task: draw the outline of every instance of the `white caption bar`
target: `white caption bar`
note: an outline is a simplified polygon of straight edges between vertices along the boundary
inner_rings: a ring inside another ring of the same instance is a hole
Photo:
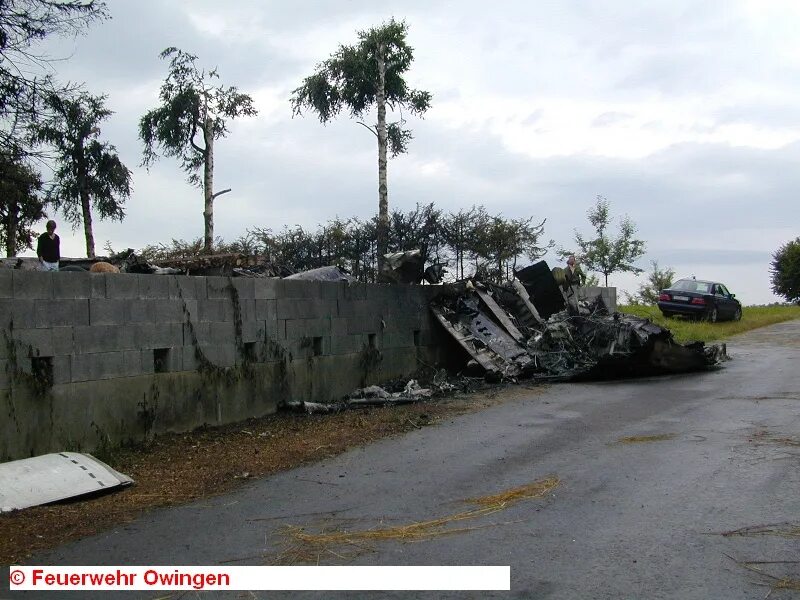
[[[441,591],[510,591],[510,566],[504,566],[234,566],[230,567],[202,566],[11,566],[9,570],[10,590],[261,590],[268,591],[291,590],[346,591],[350,590]]]

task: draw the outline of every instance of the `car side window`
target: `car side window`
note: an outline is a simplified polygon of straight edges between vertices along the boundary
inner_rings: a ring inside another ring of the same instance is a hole
[[[725,296],[724,288],[721,284],[717,284],[715,287],[715,295],[720,296]]]
[[[724,285],[720,284],[718,286],[718,294],[720,294],[726,297],[730,295],[727,289]]]

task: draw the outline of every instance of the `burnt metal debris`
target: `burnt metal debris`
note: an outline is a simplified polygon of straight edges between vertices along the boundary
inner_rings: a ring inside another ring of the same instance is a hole
[[[675,341],[670,331],[646,319],[618,312],[610,313],[600,296],[580,302],[572,289],[562,294],[546,264],[542,261],[517,273],[517,279],[502,285],[469,281],[454,285],[452,293],[441,296],[431,307],[433,314],[447,332],[486,373],[487,378],[502,379],[531,378],[545,380],[562,380],[602,379],[687,372],[708,369],[727,359],[725,344],[707,346],[702,342],[680,344]]]

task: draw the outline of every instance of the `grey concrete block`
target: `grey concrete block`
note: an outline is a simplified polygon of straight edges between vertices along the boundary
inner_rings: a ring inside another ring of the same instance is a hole
[[[322,298],[322,293],[321,282],[315,281],[284,279],[284,286],[282,295],[278,298],[303,298],[307,299]]]
[[[238,277],[240,278],[233,278],[232,281],[233,285],[237,291],[240,301],[245,300],[251,300],[255,298],[255,278]]]
[[[286,320],[276,320],[275,339],[282,342],[286,340]]]
[[[379,315],[372,314],[374,315],[363,315],[347,318],[347,329],[349,334],[376,333],[380,333],[384,330],[382,323],[386,323],[384,319]]]
[[[231,295],[230,287],[232,284],[232,278],[216,276],[205,277],[207,286],[207,294],[209,299],[222,299],[231,300]]]
[[[322,297],[328,299],[334,300],[342,296],[344,288],[347,284],[347,282],[321,282],[321,287]]]
[[[240,310],[241,312],[240,317],[242,321],[249,321],[256,320],[256,310],[255,305],[256,301],[253,299],[245,299],[240,301]]]
[[[124,351],[122,360],[123,366],[123,376],[135,376],[143,374],[143,363],[144,353],[139,350],[132,350],[128,351]],[[152,365],[152,354],[150,363]]]
[[[56,385],[71,383],[72,379],[71,367],[72,363],[72,357],[68,355],[53,356],[53,384]]]
[[[262,344],[257,344],[259,360],[265,362],[278,362],[289,358],[284,343],[268,338],[266,342]]]
[[[309,319],[286,320],[286,340],[296,340],[305,337],[310,337],[331,336],[331,320],[327,318]]]
[[[89,279],[91,287],[91,298],[106,298],[107,289],[106,284],[106,277],[104,274],[96,273],[89,273]]]
[[[190,300],[177,300],[181,310],[181,322],[185,323],[188,319],[194,322],[198,321],[198,308],[197,306],[198,300],[188,299]]]
[[[357,300],[346,298],[337,300],[337,311],[336,316],[341,317],[350,317],[364,315],[373,313],[374,308],[371,304],[364,300]]]
[[[152,323],[156,322],[155,300],[139,299],[127,299],[127,321],[130,323]]]
[[[193,321],[182,324],[184,344],[192,344],[199,343],[200,340],[207,340],[210,336],[209,330],[210,328],[209,323],[195,322]]]
[[[196,338],[198,343],[202,345],[225,344],[235,344],[235,337],[234,326],[232,322],[201,322],[193,325]],[[192,342],[189,331],[189,326],[184,324],[184,338],[187,344]]]
[[[331,338],[331,342],[330,353],[335,355],[348,354],[353,354],[362,351],[366,344],[365,337],[361,335],[346,335],[342,336],[335,336]]]
[[[6,389],[10,388],[10,366],[8,360],[4,358],[0,358],[0,389]]]
[[[141,374],[149,375],[154,373],[154,352],[151,348],[146,350],[136,350],[139,354],[139,360],[141,368]],[[182,349],[178,347],[177,351],[182,354]]]
[[[265,300],[274,300],[283,295],[284,285],[284,280],[279,278],[256,278],[252,281],[254,282],[254,298]]]
[[[269,321],[258,321],[264,328],[264,335],[265,339],[277,339],[278,327],[278,320],[271,320]],[[282,322],[285,334],[285,321]]]
[[[118,299],[97,299],[93,298],[88,301],[89,311],[89,325],[121,325],[129,321],[129,301]]]
[[[155,322],[160,323],[182,323],[186,320],[183,310],[183,303],[179,300],[165,299],[154,300],[155,310]]]
[[[168,355],[168,360],[167,367],[170,372],[176,372],[184,370],[183,361],[183,347],[178,347],[170,348]]]
[[[229,300],[215,299],[197,300],[198,321],[205,322],[233,321],[233,309],[232,304]]]
[[[165,299],[170,297],[170,288],[168,276],[154,275],[137,275],[138,280],[139,298],[156,299]]]
[[[246,321],[242,323],[242,341],[246,343],[251,342],[263,341],[265,338],[265,326],[263,321]]]
[[[276,318],[277,301],[274,299],[255,299],[255,319],[268,321],[269,320],[275,320]]]
[[[92,289],[91,274],[87,272],[65,272],[52,272],[53,298],[60,299],[92,298]]]
[[[422,318],[420,314],[396,313],[391,313],[383,319],[386,325],[386,332],[402,332],[421,328],[421,322]]]
[[[335,317],[331,319],[331,334],[333,337],[347,335],[347,319],[340,317]]]
[[[316,339],[310,337],[297,340],[286,340],[285,347],[291,355],[293,360],[310,360],[320,356],[328,356],[332,354],[332,340],[330,336],[318,336],[319,346],[314,340]],[[314,371],[306,373],[306,376],[314,377]],[[325,385],[321,381],[320,385]]]
[[[74,327],[74,349],[76,354],[83,354],[137,349],[137,340],[134,327],[128,326],[90,326],[88,327]]]
[[[0,268],[0,299],[13,298],[13,271],[10,269]]]
[[[36,324],[36,318],[34,306],[35,301],[28,299],[0,299],[0,328],[7,329],[13,324],[14,328],[34,328]]]
[[[347,285],[342,291],[342,293],[339,297],[345,300],[352,301],[365,300],[367,296],[367,289],[369,285],[375,285],[373,284],[368,284],[357,282]]]
[[[316,298],[278,298],[276,308],[276,315],[278,319],[303,319],[336,316],[336,301]]]
[[[184,371],[193,371],[197,369],[196,350],[194,346],[184,346],[180,348],[182,356],[182,367]]]
[[[204,299],[208,297],[207,292],[206,277],[199,277],[178,275],[172,276],[161,276],[167,279],[169,288],[169,298],[183,298],[184,300],[195,299]]]
[[[109,274],[104,274],[106,281],[106,297],[110,299],[129,299],[138,298],[139,294],[139,276],[134,274],[114,273]]]
[[[236,346],[233,344],[216,344],[214,345],[201,345],[201,350],[209,361],[213,364],[219,367],[231,367],[236,364],[237,354]]]
[[[13,333],[13,342],[15,346],[15,351],[18,359],[31,356],[53,356],[53,339],[51,329],[15,329]]]
[[[72,326],[89,325],[89,299],[85,299],[67,300],[63,299],[55,300],[42,300],[34,300],[34,306],[36,322],[36,327]]]
[[[388,333],[382,336],[381,342],[380,344],[381,348],[406,348],[415,346],[413,331],[400,332]]]
[[[77,354],[72,356],[72,382],[100,380],[124,376],[125,371],[124,362],[124,352],[111,352],[84,354]]]
[[[48,272],[13,270],[13,294],[15,299],[49,299],[53,298],[53,273]]]
[[[134,337],[135,347],[142,349],[165,348],[184,345],[184,336],[183,325],[178,323],[158,324],[143,324],[129,325],[134,333]]]
[[[54,327],[51,329],[53,342],[53,354],[56,356],[73,354],[74,350],[74,328],[70,326],[65,327]]]

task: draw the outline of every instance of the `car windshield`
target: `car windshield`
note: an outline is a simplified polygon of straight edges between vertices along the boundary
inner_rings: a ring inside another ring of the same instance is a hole
[[[711,288],[713,284],[709,282],[692,280],[693,279],[682,279],[673,284],[670,289],[678,291],[696,292],[697,293],[706,294],[710,293]]]

